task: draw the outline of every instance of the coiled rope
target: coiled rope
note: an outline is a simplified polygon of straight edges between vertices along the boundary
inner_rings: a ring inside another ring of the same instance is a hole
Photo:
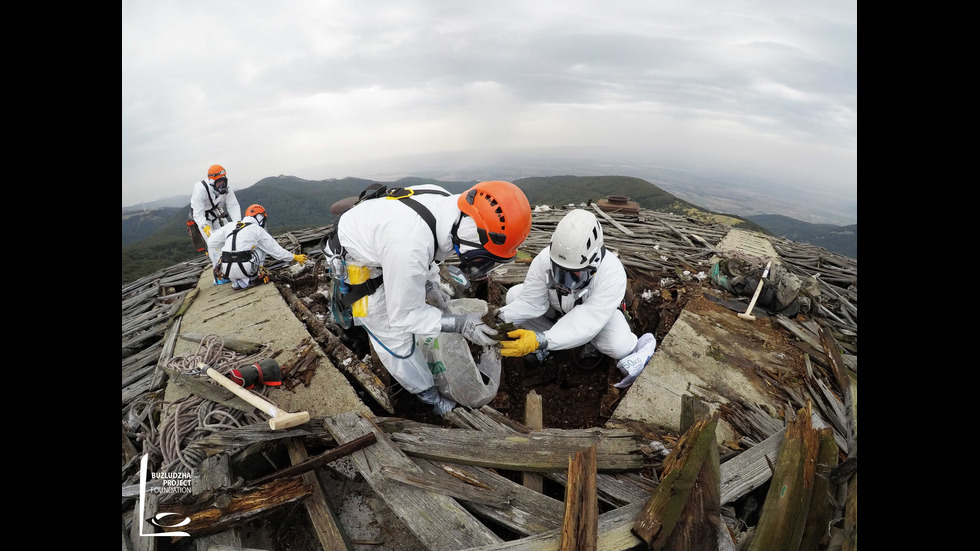
[[[203,446],[194,442],[217,431],[237,428],[266,421],[257,415],[249,413],[193,395],[165,404],[162,398],[147,395],[131,403],[126,418],[131,430],[137,425],[142,429],[138,431],[137,440],[143,440],[145,453],[150,454],[150,463],[159,466],[161,472],[191,472],[202,464],[207,457]],[[180,373],[198,372],[198,363],[204,363],[224,375],[237,368],[255,363],[269,356],[267,347],[254,354],[246,356],[224,348],[223,339],[216,335],[207,335],[202,340],[195,354],[174,357],[168,363],[168,367]],[[154,418],[158,412],[160,417],[159,425],[155,427]],[[212,384],[218,384],[206,376],[201,376]],[[259,395],[263,395],[266,390],[263,386]]]

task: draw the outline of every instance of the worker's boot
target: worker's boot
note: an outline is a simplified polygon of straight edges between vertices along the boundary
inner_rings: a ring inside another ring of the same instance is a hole
[[[643,370],[651,358],[655,351],[657,344],[655,336],[651,333],[646,333],[638,339],[637,343],[632,352],[617,362],[616,367],[626,376],[623,380],[613,386],[617,388],[625,388],[631,385]]]
[[[584,345],[577,355],[577,363],[578,367],[584,370],[591,370],[598,366],[603,358],[603,356],[591,342]]]
[[[523,357],[525,366],[529,368],[534,368],[543,364],[550,355],[548,349],[538,350]]]
[[[418,394],[418,398],[424,403],[433,405],[433,413],[441,417],[445,415],[457,405],[456,402],[440,394],[437,388],[433,386]]]

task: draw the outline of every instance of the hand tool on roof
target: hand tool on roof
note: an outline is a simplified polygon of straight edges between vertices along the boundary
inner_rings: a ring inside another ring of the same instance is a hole
[[[310,418],[309,413],[305,411],[294,413],[285,412],[276,405],[245,389],[206,364],[199,362],[198,369],[235,394],[270,417],[269,424],[272,430],[285,429],[308,422]]]
[[[771,266],[771,260],[766,265],[755,292],[745,313],[739,313],[736,315],[740,318],[752,321],[756,319],[751,313],[762,290],[765,278],[767,277]]]

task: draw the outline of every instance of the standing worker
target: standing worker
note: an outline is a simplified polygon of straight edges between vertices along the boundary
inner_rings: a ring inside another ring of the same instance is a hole
[[[232,289],[245,289],[257,281],[267,282],[263,264],[267,256],[283,261],[297,261],[303,266],[307,259],[305,254],[295,255],[281,246],[265,229],[268,218],[267,212],[261,205],[253,204],[246,211],[246,216],[240,221],[230,222],[211,232],[208,241],[208,252],[215,270],[215,283],[220,285],[223,278],[231,279]]]
[[[422,352],[416,345],[417,338],[435,337],[441,332],[460,333],[469,341],[482,346],[496,345],[496,331],[485,324],[477,313],[449,315],[439,307],[427,304],[426,298],[437,305],[444,305],[449,297],[439,286],[439,264],[453,254],[458,255],[460,269],[469,280],[482,280],[498,264],[512,261],[530,232],[532,211],[525,195],[513,182],[484,180],[462,194],[452,194],[438,185],[423,185],[386,190],[388,195],[361,201],[342,214],[336,225],[337,233],[326,240],[324,250],[329,262],[346,262],[346,274],[357,274],[345,298],[363,294],[367,302],[353,302],[353,323],[365,328],[383,365],[402,387],[425,403],[433,405],[434,414],[445,415],[457,404],[452,398],[440,394]]]
[[[601,226],[593,213],[580,209],[574,209],[564,216],[555,229],[549,246],[542,249],[529,266],[524,283],[515,285],[508,290],[506,304],[498,310],[499,319],[522,328],[506,334],[514,340],[501,342],[501,355],[511,357],[534,355],[540,363],[550,352],[583,346],[578,360],[581,366],[595,366],[602,354],[617,360],[617,367],[626,377],[614,386],[621,388],[629,386],[642,370],[656,348],[656,338],[651,332],[637,338],[630,327],[622,307],[627,281],[625,269],[618,257],[606,250]]]
[[[205,241],[209,238],[212,231],[230,222],[240,221],[242,217],[240,205],[234,191],[229,187],[227,173],[221,165],[216,164],[209,167],[206,179],[194,184],[191,197],[191,215]]]

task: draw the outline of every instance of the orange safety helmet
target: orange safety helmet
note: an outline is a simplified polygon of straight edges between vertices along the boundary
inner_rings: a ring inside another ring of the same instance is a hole
[[[245,216],[249,216],[254,217],[259,225],[264,228],[266,224],[268,216],[266,211],[264,207],[258,204],[252,204],[247,208],[245,212]],[[257,218],[261,214],[261,219]]]
[[[209,167],[207,176],[209,180],[213,181],[223,177],[227,177],[225,169],[221,165],[215,164]]]
[[[221,165],[215,164],[208,168],[208,179],[216,191],[220,194],[226,194],[228,190],[228,181],[225,169]]]
[[[458,209],[475,220],[481,245],[486,251],[504,261],[512,260],[516,255],[518,249],[528,237],[531,226],[531,210],[529,202],[523,191],[514,184],[506,181],[485,181],[477,184],[461,195],[457,201]]]

